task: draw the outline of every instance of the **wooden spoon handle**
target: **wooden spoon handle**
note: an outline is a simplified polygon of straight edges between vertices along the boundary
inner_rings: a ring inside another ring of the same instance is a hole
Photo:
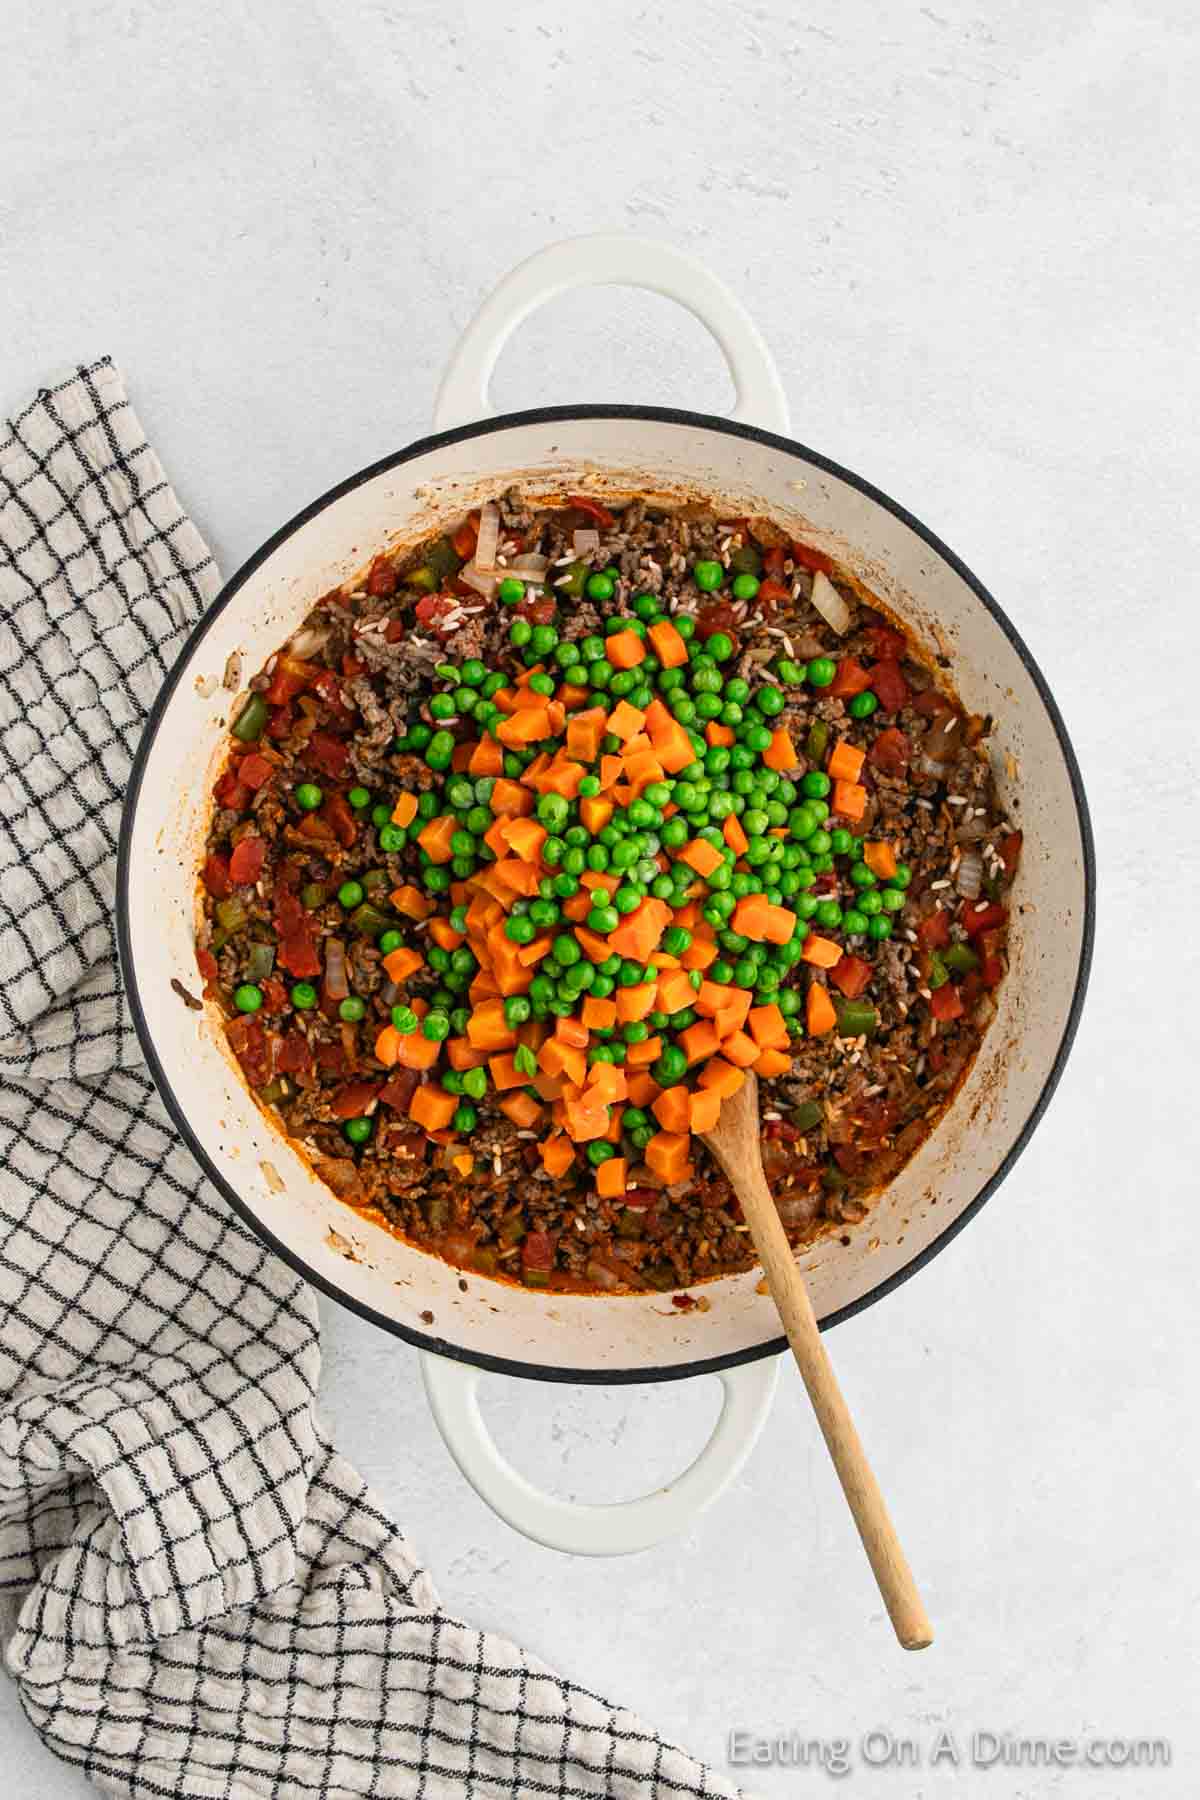
[[[737,1187],[743,1210],[802,1377],[899,1642],[907,1649],[922,1649],[933,1643],[933,1631],[883,1498],[826,1353],[807,1289],[760,1167],[743,1166],[738,1170]]]

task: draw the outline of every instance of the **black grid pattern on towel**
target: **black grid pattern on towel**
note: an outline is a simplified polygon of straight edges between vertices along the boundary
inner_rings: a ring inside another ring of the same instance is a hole
[[[213,562],[143,437],[116,369],[103,359],[45,390],[0,433],[0,1632],[28,1716],[52,1749],[108,1791],[139,1797],[416,1800],[733,1795],[732,1786],[619,1709],[552,1673],[509,1642],[444,1615],[424,1570],[364,1484],[325,1442],[313,1408],[319,1364],[315,1306],[307,1289],[232,1216],[173,1134],[142,1061],[119,982],[112,915],[117,829],[130,763],[148,709],[188,630],[219,585]]]

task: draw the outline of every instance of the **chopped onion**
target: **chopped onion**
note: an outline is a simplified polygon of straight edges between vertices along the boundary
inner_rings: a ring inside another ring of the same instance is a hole
[[[573,549],[577,555],[586,555],[599,549],[600,537],[599,531],[593,528],[575,530],[573,534]]]
[[[963,845],[978,843],[988,835],[989,828],[985,820],[973,817],[957,828],[955,832],[955,840],[958,844]]]
[[[920,775],[940,781],[946,780],[951,772],[951,764],[939,760],[924,753],[917,761],[916,767]]]
[[[323,648],[328,639],[329,634],[327,630],[310,626],[301,629],[290,641],[288,645],[289,654],[300,659],[312,658]]]
[[[347,998],[350,990],[347,976],[344,947],[339,940],[331,938],[327,941],[325,950],[324,981],[326,992],[330,998],[338,1000]]]
[[[480,523],[474,556],[474,564],[482,571],[491,571],[495,569],[500,537],[500,522],[499,509],[494,502],[488,501],[481,509]]]
[[[497,584],[497,575],[493,572],[485,572],[478,567],[476,562],[472,561],[465,565],[458,576],[461,581],[486,598],[493,597]]]
[[[980,853],[973,849],[966,849],[960,858],[955,876],[955,886],[959,894],[967,899],[973,900],[979,896],[982,884],[983,865]]]
[[[526,553],[515,557],[508,566],[508,573],[520,577],[542,577],[549,568],[550,560],[547,556],[535,553]]]
[[[621,1286],[621,1278],[603,1263],[591,1258],[585,1266],[585,1277],[598,1287],[611,1291]]]
[[[396,1003],[400,993],[399,983],[389,980],[384,982],[379,992],[383,1004],[389,1007]]]
[[[829,626],[839,635],[843,635],[849,628],[851,621],[850,608],[823,571],[815,571],[813,578],[811,599],[814,606]]]

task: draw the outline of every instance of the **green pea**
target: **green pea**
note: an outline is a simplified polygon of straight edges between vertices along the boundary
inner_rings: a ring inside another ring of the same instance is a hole
[[[882,889],[880,895],[882,907],[885,913],[899,913],[907,902],[903,892],[889,885]]]
[[[692,572],[696,586],[705,592],[716,591],[722,584],[725,577],[725,571],[721,563],[717,561],[704,559],[696,562]]]
[[[757,705],[759,709],[765,716],[770,717],[778,716],[784,709],[786,702],[785,698],[780,689],[772,686],[764,686],[757,695]]]
[[[366,1015],[366,1004],[362,998],[355,996],[349,996],[341,1002],[338,1009],[340,1018],[344,1021],[354,1023],[361,1021]]]
[[[817,906],[815,917],[818,924],[827,929],[837,928],[842,922],[843,914],[841,904],[835,900],[827,899],[819,902]]]
[[[871,939],[877,941],[883,941],[890,937],[893,931],[893,923],[891,919],[879,914],[868,918],[868,934]]]
[[[475,1100],[481,1100],[486,1096],[488,1089],[488,1079],[486,1070],[480,1066],[463,1072],[463,1091],[466,1095]]]
[[[822,688],[830,686],[835,678],[836,674],[836,663],[828,658],[816,658],[809,662],[807,669],[807,677],[812,686]]]
[[[316,1006],[318,999],[318,993],[316,987],[305,981],[295,983],[291,990],[291,1000],[294,1007],[299,1010],[308,1010]]]
[[[478,1121],[478,1115],[476,1110],[473,1106],[463,1103],[456,1108],[451,1120],[452,1128],[459,1133],[468,1134],[476,1128]],[[464,1088],[466,1078],[464,1073]]]
[[[557,962],[565,968],[579,962],[582,954],[581,947],[573,935],[564,933],[557,936],[552,947],[552,954]]]
[[[858,907],[852,907],[845,910],[842,920],[843,930],[849,935],[864,935],[868,929],[868,918]]]
[[[606,688],[613,679],[614,672],[611,664],[605,658],[600,658],[588,665],[588,681],[591,686],[597,688]]]
[[[607,600],[612,598],[616,590],[616,584],[612,576],[602,570],[592,574],[588,577],[585,586],[585,590],[588,597],[594,600]]]
[[[856,719],[865,719],[871,716],[877,709],[879,703],[876,695],[868,689],[851,697],[847,704],[847,710],[850,716]]]
[[[890,880],[890,885],[901,890],[907,889],[912,879],[912,871],[909,865],[902,863],[898,863],[895,871]]]
[[[238,1010],[244,1013],[253,1013],[260,1009],[263,1003],[263,994],[260,988],[252,983],[243,983],[236,988],[233,995],[234,1003]]]
[[[353,1144],[363,1144],[371,1138],[373,1128],[371,1119],[366,1117],[356,1117],[345,1120],[342,1126],[343,1133],[347,1140]]]
[[[726,661],[733,655],[734,646],[731,638],[724,631],[711,634],[707,641],[708,652],[716,661]]]
[[[425,761],[430,768],[441,770],[449,767],[455,746],[455,740],[449,731],[439,731],[434,734],[425,751]]]
[[[352,910],[360,905],[364,898],[364,890],[361,884],[356,880],[349,880],[341,884],[337,891],[337,897],[340,904],[347,910]]]
[[[298,785],[294,791],[294,797],[297,804],[303,811],[315,811],[323,802],[323,791],[317,784],[305,782]]]
[[[800,686],[805,680],[806,670],[788,658],[780,658],[774,666],[779,679],[791,686]]]
[[[501,602],[507,605],[516,605],[525,598],[525,584],[514,577],[505,577],[500,581],[497,591],[497,595]]]
[[[530,644],[534,629],[526,618],[516,618],[509,629],[509,638],[514,647],[522,648]]]
[[[522,945],[530,943],[537,934],[537,929],[532,919],[526,914],[517,914],[509,917],[505,925],[505,934],[510,941]]]
[[[803,794],[809,798],[825,798],[831,790],[832,784],[830,777],[822,771],[812,769],[803,776],[800,783]]]
[[[732,584],[732,592],[735,598],[741,600],[753,600],[758,593],[760,584],[754,574],[747,572],[736,574]]]

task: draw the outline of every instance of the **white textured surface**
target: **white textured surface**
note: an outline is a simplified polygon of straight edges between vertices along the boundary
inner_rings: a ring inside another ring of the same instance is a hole
[[[499,1626],[720,1763],[729,1727],[855,1738],[875,1725],[930,1742],[934,1728],[1173,1738],[1172,1769],[1135,1775],[856,1769],[844,1791],[896,1800],[1180,1797],[1197,1792],[1196,1298],[1199,1031],[1184,969],[1195,979],[1197,543],[1197,23],[1184,0],[884,8],[859,0],[688,6],[232,5],[8,3],[0,75],[4,292],[0,401],[6,410],[66,360],[112,350],[177,486],[228,571],[313,494],[423,430],[437,376],[457,332],[502,269],[553,236],[614,226],[667,237],[708,259],[750,303],[783,369],[799,437],[856,468],[926,519],[991,586],[1029,640],[1058,694],[1090,785],[1102,875],[1097,966],[1078,1048],[1051,1112],[1009,1183],[943,1257],[891,1299],[830,1340],[940,1634],[920,1659],[895,1650],[794,1376],[742,1480],[687,1540],[622,1564],[566,1563],[515,1538],[465,1489],[434,1435],[409,1351],[327,1307],[325,1397],[338,1435],[425,1552],[449,1606]],[[501,404],[639,398],[718,409],[729,389],[712,345],[663,302],[605,292],[564,300],[523,329],[500,367]],[[716,1384],[588,1393],[489,1381],[484,1395],[501,1440],[527,1471],[577,1495],[612,1499],[669,1474],[702,1439]],[[53,1798],[88,1791],[39,1749],[6,1687],[0,1693],[5,1793]],[[826,1777],[771,1771],[755,1782],[767,1794],[821,1791]]]

